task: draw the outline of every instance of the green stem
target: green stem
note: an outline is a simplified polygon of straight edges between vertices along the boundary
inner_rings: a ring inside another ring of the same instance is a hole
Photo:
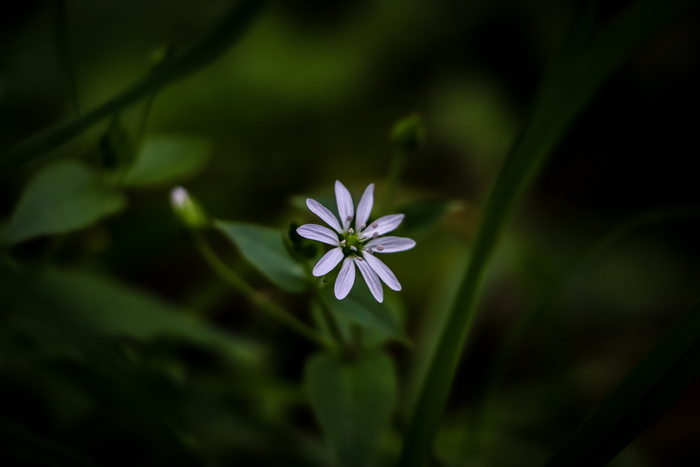
[[[692,1],[642,0],[633,4],[619,17],[610,23],[584,45],[568,49],[557,64],[544,78],[528,123],[504,164],[486,203],[473,248],[471,260],[447,319],[422,386],[404,442],[399,465],[403,467],[421,467],[431,444],[432,438],[439,424],[463,347],[474,320],[478,295],[485,269],[511,211],[541,167],[571,125],[619,63],[669,21],[694,5]]]
[[[88,128],[143,97],[151,92],[199,70],[224,53],[242,34],[263,3],[261,0],[242,0],[226,15],[222,22],[199,41],[179,55],[163,63],[146,76],[98,108],[66,122],[52,126],[2,154],[0,158],[0,170],[5,171],[15,168],[40,156],[66,142]]]
[[[337,350],[336,344],[320,334],[315,330],[278,305],[256,290],[235,272],[228,267],[211,248],[200,232],[193,232],[194,243],[210,267],[225,281],[238,292],[245,296],[258,308],[308,339],[331,350]]]

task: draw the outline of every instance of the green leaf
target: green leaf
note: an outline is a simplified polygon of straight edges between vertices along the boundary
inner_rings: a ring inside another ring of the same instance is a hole
[[[242,256],[274,283],[285,290],[298,293],[306,288],[306,277],[302,266],[293,259],[287,250],[283,242],[282,233],[275,229],[249,224],[222,221],[216,220],[214,226],[226,235],[238,248]]]
[[[369,466],[380,437],[388,427],[391,415],[396,399],[396,377],[390,357],[378,352],[361,355],[357,360],[351,362],[343,361],[338,357],[326,354],[318,354],[309,359],[306,365],[304,378],[306,391],[312,408],[323,430],[327,441],[335,452],[343,467],[364,467]]]
[[[537,174],[539,170],[575,121],[604,83],[620,64],[662,27],[698,2],[690,0],[641,0],[633,3],[615,19],[598,29],[594,37],[572,39],[542,81],[528,120],[502,168],[483,209],[469,264],[462,278],[459,291],[443,327],[440,340],[434,352],[404,440],[400,463],[401,467],[422,467],[433,436],[438,427],[449,393],[449,389],[471,326],[474,320],[482,279],[511,212]]]
[[[399,322],[386,303],[380,303],[376,301],[362,279],[358,277],[357,282],[348,296],[342,300],[338,300],[334,295],[332,287],[327,287],[322,294],[322,300],[337,317],[359,325],[378,334],[381,341],[381,337],[394,339],[411,346],[411,342],[404,332]]]
[[[405,214],[405,218],[401,226],[403,233],[407,236],[412,238],[421,236],[436,228],[446,215],[462,208],[463,204],[458,201],[434,200],[425,200],[415,202],[402,206],[397,212]]]
[[[47,167],[38,174],[29,184],[22,195],[2,239],[5,244],[14,244],[41,235],[66,233],[91,225],[103,217],[113,214],[124,208],[125,200],[122,194],[111,190],[102,184],[98,177],[77,161],[63,161]]]
[[[69,346],[74,346],[76,338],[87,341],[101,336],[127,337],[139,340],[148,340],[160,337],[167,337],[180,339],[209,348],[239,361],[253,362],[259,358],[258,351],[252,344],[238,339],[199,320],[187,311],[180,309],[150,295],[130,288],[115,281],[84,272],[74,271],[61,271],[49,269],[27,284],[16,299],[10,318],[14,325],[46,340]]]
[[[145,186],[171,184],[182,181],[199,173],[205,166],[212,152],[212,145],[205,139],[192,136],[181,136],[161,135],[148,137],[143,144],[140,150],[135,163],[127,173],[125,180],[126,186]]]
[[[700,305],[696,305],[676,323],[663,339],[625,379],[599,409],[580,426],[546,465],[546,467],[584,467],[605,465],[671,406],[684,390],[700,377]]]

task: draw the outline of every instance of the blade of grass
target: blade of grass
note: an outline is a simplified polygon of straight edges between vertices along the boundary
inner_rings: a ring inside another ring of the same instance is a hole
[[[160,88],[176,80],[199,70],[221,55],[240,38],[255,15],[263,4],[263,0],[242,0],[229,12],[219,24],[197,42],[177,56],[167,60],[154,68],[149,74],[101,106],[80,116],[55,125],[41,132],[4,153],[0,158],[0,172],[4,172],[18,167],[40,156],[66,142],[98,122]]]
[[[541,166],[574,121],[604,82],[621,62],[665,24],[696,3],[689,0],[670,1],[658,0],[643,0],[634,4],[584,44],[575,44],[564,50],[559,62],[553,67],[544,79],[527,124],[501,170],[485,206],[473,248],[472,256],[453,306],[443,328],[442,334],[423,383],[404,442],[399,465],[403,467],[421,466],[440,420],[464,343],[475,314],[477,293],[490,256],[496,246],[506,220],[515,203],[529,185]]]
[[[618,387],[600,408],[579,427],[544,467],[591,467],[605,465],[671,406],[687,387],[700,376],[700,302],[677,322],[661,341]]]

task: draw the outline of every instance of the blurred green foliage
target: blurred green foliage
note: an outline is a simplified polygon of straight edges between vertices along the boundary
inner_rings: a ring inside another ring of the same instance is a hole
[[[596,23],[585,22],[586,2],[430,2],[425,0],[238,2],[151,1],[131,2],[19,1],[0,16],[0,167],[0,307],[0,465],[262,465],[395,465],[417,392],[455,296],[488,193],[534,102],[537,88],[572,25],[584,24],[575,38],[585,40],[637,2],[599,2]],[[700,261],[697,176],[690,155],[697,153],[697,121],[686,113],[700,104],[700,18],[695,7],[628,59],[576,121],[515,213],[486,271],[477,318],[429,456],[429,465],[543,466],[563,445],[566,437],[612,393],[619,399],[643,390],[674,406],[610,463],[618,467],[683,466],[700,464],[697,379],[693,360],[674,366],[677,347],[662,347],[661,369],[613,390],[700,294]],[[291,225],[317,221],[303,204],[311,196],[335,211],[331,186],[339,178],[357,198],[368,183],[377,183],[377,201],[372,217],[402,211],[407,217],[395,234],[417,239],[417,248],[385,259],[404,287],[378,305],[360,279],[345,301],[309,287],[308,267],[326,250],[289,234]],[[169,205],[170,188],[183,183],[215,222],[215,229],[202,233],[225,265],[257,291],[253,301],[211,271]],[[324,312],[336,317],[340,338],[366,352],[342,356],[324,351],[260,310],[260,302],[276,303],[295,318],[332,336]],[[67,140],[18,165],[2,158],[47,128],[80,120],[106,108]],[[631,408],[603,428],[582,428],[591,459],[605,451],[606,429],[637,420]],[[676,344],[695,350],[698,319],[689,314]],[[585,93],[567,87],[594,67],[584,67],[561,79],[561,96],[587,100]],[[589,63],[602,66],[613,43],[601,43]],[[238,5],[248,8],[240,21],[229,13]],[[396,156],[397,138],[412,152]],[[668,380],[686,392],[664,391]]]

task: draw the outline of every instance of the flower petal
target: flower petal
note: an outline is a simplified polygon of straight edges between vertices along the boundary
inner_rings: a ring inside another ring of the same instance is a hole
[[[363,228],[362,225],[367,223],[373,206],[373,200],[374,184],[370,184],[366,189],[362,196],[357,208],[355,223],[355,229],[359,232]]]
[[[336,298],[340,300],[344,299],[348,295],[354,284],[356,274],[353,258],[349,256],[344,261],[336,281],[334,290]]]
[[[310,210],[334,229],[339,233],[343,232],[337,219],[333,213],[319,202],[308,197],[306,201],[307,206]]]
[[[367,284],[372,294],[377,301],[381,303],[383,300],[383,290],[378,275],[369,265],[366,261],[358,257],[354,257],[355,262]]]
[[[341,223],[343,227],[343,232],[347,231],[353,218],[354,210],[353,202],[350,193],[344,185],[340,181],[336,181],[335,186],[336,199]]]
[[[362,232],[363,236],[372,236],[375,232],[379,235],[382,235],[391,231],[397,228],[400,224],[404,218],[404,214],[395,214],[391,215],[384,216],[374,221]]]
[[[382,261],[372,255],[373,254],[366,253],[362,256],[364,256],[365,260],[387,286],[393,290],[397,291],[401,291],[401,286],[395,275],[393,273],[388,266],[385,265]]]
[[[327,227],[322,226],[315,224],[306,224],[297,228],[297,233],[301,236],[305,238],[322,242],[330,245],[337,246],[339,245],[338,235]]]
[[[377,238],[368,242],[365,246],[365,248],[372,248],[375,253],[391,253],[403,251],[413,248],[417,243],[413,240],[409,238],[391,236]],[[381,246],[381,251],[376,247]]]
[[[342,248],[338,247],[333,249],[329,251],[318,261],[313,270],[313,275],[317,277],[323,276],[329,272],[336,267],[338,263],[342,260],[343,256]]]

